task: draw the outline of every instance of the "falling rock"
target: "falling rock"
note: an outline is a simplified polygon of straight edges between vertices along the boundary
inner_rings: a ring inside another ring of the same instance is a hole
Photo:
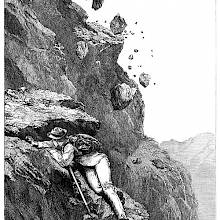
[[[84,41],[81,41],[77,42],[77,44],[76,53],[79,58],[82,59],[87,55],[89,49],[88,48],[88,44]]]
[[[93,0],[92,8],[95,10],[97,10],[101,8],[104,2],[104,0]]]
[[[110,28],[113,33],[116,34],[121,34],[125,29],[127,25],[124,18],[122,18],[118,13],[113,19],[110,24]]]
[[[130,54],[128,58],[131,60],[133,60],[134,57],[131,53],[131,56]]]
[[[140,73],[139,80],[140,84],[145,88],[148,86],[151,78],[149,74],[143,73],[141,75]]]
[[[112,89],[111,94],[111,99],[112,105],[114,110],[121,110],[125,108],[129,105],[132,100],[137,89],[136,88],[132,88],[128,85],[125,83],[121,83],[123,84],[119,84]]]

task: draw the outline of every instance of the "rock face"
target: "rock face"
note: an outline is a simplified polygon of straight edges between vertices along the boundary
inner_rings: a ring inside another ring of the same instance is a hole
[[[197,207],[196,200],[192,191],[190,177],[181,164],[169,159],[168,155],[159,148],[157,143],[145,137],[143,132],[144,106],[141,94],[137,85],[117,63],[118,57],[123,47],[123,36],[119,34],[115,35],[109,30],[95,23],[85,22],[88,16],[82,8],[73,2],[65,0],[57,0],[51,1],[41,0],[35,1],[5,0],[5,89],[13,89],[6,92],[6,126],[5,133],[13,144],[9,144],[13,153],[6,157],[6,164],[5,179],[6,183],[5,194],[7,198],[6,205],[6,215],[7,219],[34,219],[83,219],[86,210],[80,206],[72,207],[66,200],[72,192],[70,186],[65,187],[67,180],[61,178],[63,174],[61,170],[55,172],[58,177],[53,177],[54,173],[48,174],[46,168],[55,165],[40,152],[33,149],[28,150],[30,146],[24,141],[24,136],[29,134],[38,140],[44,140],[46,132],[56,125],[60,125],[74,133],[81,132],[92,135],[102,143],[103,149],[110,159],[114,184],[123,189],[139,202],[143,204],[152,219],[186,219],[195,220]],[[119,85],[126,85],[136,91],[132,99],[128,100],[127,96],[122,95],[128,103],[120,110],[116,110],[112,104],[112,91]],[[49,183],[47,178],[58,180],[59,184],[52,184],[52,191],[43,195]],[[80,52],[83,58],[79,57],[77,53],[79,42],[85,42],[85,46]],[[16,160],[12,159],[18,154],[27,162],[19,163],[20,159]],[[140,159],[136,161],[136,153],[145,149]],[[12,91],[23,86],[27,87],[27,91]],[[20,205],[21,196],[27,200]],[[20,175],[13,175],[16,169]],[[37,213],[44,213],[43,217],[33,217],[43,215]],[[64,212],[64,205],[69,211]],[[131,212],[136,207],[132,205]],[[140,217],[131,217],[132,220]],[[28,169],[31,165],[32,172]],[[146,213],[141,209],[140,213]]]
[[[132,155],[127,158],[125,166],[126,166],[124,176],[119,180],[120,184],[119,185],[127,191],[136,201],[140,201],[146,208],[150,216],[150,220],[167,219],[198,219],[196,207],[198,206],[197,201],[191,187],[191,177],[188,171],[184,168],[182,164],[171,159],[167,152],[162,150],[158,147],[158,143],[151,139],[147,138],[141,142],[140,145]]]
[[[198,212],[200,220],[205,220],[207,219],[212,220],[216,219],[215,214],[216,213],[215,208],[216,185],[216,181],[215,150],[215,138],[214,134],[210,133],[203,133],[198,135],[183,142],[179,142],[174,140],[162,142],[160,147],[168,151],[170,156],[175,159],[183,163],[185,167],[189,170],[192,176],[192,185],[198,200],[199,205]]]
[[[124,18],[121,17],[120,14],[117,14],[113,19],[110,24],[110,28],[114,34],[122,34],[122,33],[125,29],[127,25]]]

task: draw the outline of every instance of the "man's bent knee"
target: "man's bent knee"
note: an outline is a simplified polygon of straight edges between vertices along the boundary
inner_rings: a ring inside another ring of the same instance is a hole
[[[113,186],[111,182],[106,182],[102,184],[102,186],[103,190],[107,190],[108,189],[113,188]]]

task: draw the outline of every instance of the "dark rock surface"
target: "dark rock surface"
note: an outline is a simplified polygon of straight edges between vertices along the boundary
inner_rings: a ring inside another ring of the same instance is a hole
[[[86,22],[88,15],[80,6],[71,1],[57,0],[50,1],[42,0],[35,1],[5,0],[5,88],[17,89],[23,86],[27,87],[29,92],[6,92],[6,136],[12,136],[18,141],[10,146],[14,149],[20,148],[15,154],[6,157],[6,186],[5,190],[7,199],[5,207],[7,220],[16,215],[18,219],[33,219],[36,213],[44,213],[43,219],[82,219],[85,212],[84,207],[70,207],[67,199],[70,187],[65,192],[62,180],[63,171],[59,170],[57,179],[61,181],[61,185],[53,184],[53,188],[48,201],[42,193],[37,191],[43,177],[37,171],[40,165],[43,170],[48,166],[53,166],[38,150],[32,155],[28,150],[24,156],[20,153],[27,143],[22,140],[26,134],[31,134],[36,139],[43,140],[48,129],[53,127],[55,122],[77,133],[82,132],[94,135],[102,144],[104,152],[108,155],[111,163],[113,183],[125,190],[134,198],[144,205],[152,219],[182,219],[196,220],[197,203],[191,188],[191,181],[187,172],[180,163],[168,160],[169,156],[158,147],[157,143],[145,137],[143,132],[144,104],[138,86],[116,62],[123,47],[123,36],[119,34],[115,35],[112,31],[96,23]],[[112,105],[111,94],[112,89],[124,83],[137,91],[127,106],[120,110],[115,110]],[[19,167],[17,172],[31,175],[26,179],[21,176],[14,176],[8,173],[13,172],[18,161],[9,158],[17,153],[30,162]],[[77,43],[84,41],[89,48],[83,59],[79,58],[77,52]],[[166,166],[162,169],[154,166],[151,161],[159,158]],[[45,168],[34,161],[40,157],[41,164],[46,164]],[[26,167],[31,166],[37,173],[31,173]],[[46,188],[49,183],[46,179],[41,188]],[[142,148],[146,149],[142,155],[136,155]],[[141,163],[132,164],[136,158],[140,158]],[[63,213],[64,206],[68,208],[69,212]],[[165,167],[171,167],[175,175]],[[21,198],[22,194],[27,202],[22,202]],[[32,116],[36,109],[39,114],[34,114],[32,122]],[[72,217],[76,209],[77,211],[76,217]],[[33,189],[37,183],[37,190]],[[136,216],[130,219],[138,219]],[[39,216],[34,219],[41,219]],[[52,113],[52,123],[50,117]],[[10,166],[7,161],[11,161]],[[29,202],[33,199],[33,204]],[[28,203],[33,205],[27,206]],[[15,179],[11,180],[11,176]]]

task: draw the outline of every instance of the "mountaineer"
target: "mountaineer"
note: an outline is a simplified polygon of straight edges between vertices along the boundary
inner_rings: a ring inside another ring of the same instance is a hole
[[[104,193],[110,201],[119,220],[127,220],[127,218],[122,204],[119,198],[117,193],[115,191],[111,181],[111,176],[110,165],[109,161],[107,157],[104,153],[99,153],[98,151],[101,145],[96,139],[88,135],[84,134],[79,134],[72,136],[67,137],[67,130],[59,127],[55,127],[46,135],[52,140],[50,141],[36,142],[32,137],[28,136],[26,138],[27,141],[39,148],[44,148],[48,150],[54,160],[62,167],[67,168],[71,166],[73,162],[77,164],[83,171],[83,173],[91,188],[98,194]]]

